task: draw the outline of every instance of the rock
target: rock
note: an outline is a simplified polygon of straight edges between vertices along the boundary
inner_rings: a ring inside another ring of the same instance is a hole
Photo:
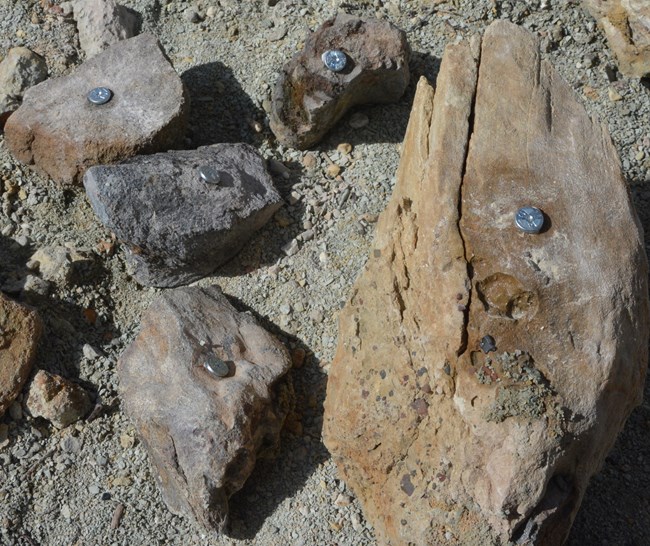
[[[35,360],[37,348],[42,332],[42,323],[37,313],[33,310],[12,300],[0,292],[0,417],[2,416],[19,394],[30,373]]]
[[[152,461],[165,502],[173,513],[193,516],[207,530],[222,532],[227,521],[229,497],[241,488],[251,472],[258,457],[271,454],[275,449],[281,427],[290,408],[291,392],[282,378],[291,366],[291,359],[283,345],[263,329],[250,314],[236,312],[217,286],[206,288],[184,288],[164,292],[150,307],[142,321],[140,334],[119,359],[117,367],[124,404]],[[207,363],[217,371],[225,370],[225,376],[213,375],[203,365]]]
[[[282,144],[302,149],[310,147],[316,143],[355,105],[370,103],[388,103],[397,101],[405,91],[410,77],[408,64],[410,52],[405,33],[388,22],[374,19],[362,19],[344,14],[340,14],[326,22],[306,39],[304,50],[293,57],[285,66],[273,91],[270,127],[275,135]],[[345,68],[337,73],[325,67],[321,55],[328,50],[341,50],[346,54],[347,62]]]
[[[72,248],[61,246],[48,246],[38,250],[32,255],[31,259],[32,265],[38,269],[42,278],[48,281],[56,281],[69,282],[73,280],[76,274],[84,267],[88,267],[93,261],[84,254]]]
[[[600,467],[632,408],[640,403],[648,359],[649,304],[643,239],[611,139],[604,127],[590,119],[574,93],[547,62],[541,62],[537,40],[521,28],[501,20],[486,29],[479,54],[477,41],[447,46],[435,90],[424,80],[419,83],[406,135],[394,195],[379,220],[373,252],[340,317],[339,343],[328,381],[323,435],[341,474],[359,498],[381,544],[444,544],[446,532],[462,545],[509,544],[562,545],[591,477]],[[545,226],[537,236],[520,232],[513,223],[516,209],[532,203],[546,213]],[[479,346],[487,334],[493,338],[496,350],[485,354]]]
[[[646,0],[583,0],[585,7],[598,22],[604,31],[610,46],[617,58],[620,71],[629,76],[643,77],[650,76],[650,3]]]
[[[117,43],[82,65],[70,75],[46,81],[29,89],[25,94],[21,107],[12,114],[5,127],[5,136],[7,147],[19,161],[31,166],[40,174],[64,183],[78,182],[88,166],[115,162],[139,154],[174,148],[184,136],[188,104],[183,84],[162,50],[156,38],[149,33]],[[100,85],[112,89],[113,97],[108,103],[100,105],[90,104],[86,94]]]
[[[29,88],[46,79],[48,74],[46,62],[41,56],[24,47],[15,47],[10,50],[0,64],[0,129],[2,128],[10,113],[18,108],[25,92]]]
[[[281,205],[281,199],[259,154],[248,144],[219,144],[190,151],[178,151],[134,158],[118,165],[93,167],[87,171],[84,182],[89,199],[101,222],[126,243],[129,249],[127,259],[138,282],[143,285],[168,287],[189,283],[211,273],[235,255],[255,232],[269,220]],[[218,184],[204,182],[199,173],[202,167],[210,167],[216,170],[221,180]]]
[[[63,428],[77,421],[87,414],[91,408],[90,398],[83,388],[61,376],[50,373],[39,369],[30,385],[25,405],[33,417],[42,417],[49,421],[57,428]]]
[[[113,0],[73,0],[73,11],[79,35],[79,42],[88,59],[98,54],[110,46],[118,42],[135,36],[137,24],[137,14],[125,6],[119,5]]]

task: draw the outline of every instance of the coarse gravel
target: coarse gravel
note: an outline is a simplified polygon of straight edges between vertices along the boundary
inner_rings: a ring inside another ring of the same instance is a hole
[[[322,404],[337,337],[337,315],[370,251],[376,218],[391,195],[416,81],[421,74],[434,80],[444,46],[479,31],[496,18],[509,19],[541,35],[543,54],[573,87],[589,112],[607,125],[616,144],[637,210],[646,230],[650,225],[650,85],[618,74],[603,35],[576,0],[464,0],[435,3],[431,1],[221,0],[122,0],[140,15],[140,29],[157,35],[189,90],[193,106],[187,148],[218,142],[249,142],[269,161],[278,188],[287,204],[235,259],[198,285],[219,284],[239,308],[249,310],[291,347],[307,349],[305,365],[291,371],[297,397],[295,424],[283,433],[279,457],[260,462],[244,488],[231,499],[231,536],[209,537],[185,518],[169,513],[155,484],[150,464],[117,395],[116,360],[138,331],[139,316],[160,290],[139,287],[126,271],[119,243],[111,255],[111,236],[95,219],[82,188],[58,186],[13,161],[0,134],[0,170],[2,201],[0,216],[0,287],[39,309],[45,322],[45,338],[36,367],[71,378],[89,389],[98,402],[94,418],[58,431],[44,421],[27,416],[18,402],[0,421],[0,545],[42,545],[373,545],[376,539],[357,502],[340,478],[321,441]],[[406,31],[413,51],[411,85],[398,104],[362,107],[348,114],[320,145],[305,153],[278,145],[267,128],[270,91],[282,64],[301,47],[305,34],[339,11],[388,19]],[[645,545],[650,535],[650,405],[647,400],[632,415],[604,467],[589,488],[567,544],[572,545]],[[71,72],[84,58],[67,4],[45,0],[0,0],[0,56],[19,44],[45,56],[52,77]],[[70,279],[46,283],[26,267],[30,256],[45,245],[69,245],[94,257]]]

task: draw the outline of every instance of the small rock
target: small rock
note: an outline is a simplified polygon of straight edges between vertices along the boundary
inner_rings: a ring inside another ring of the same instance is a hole
[[[26,90],[46,79],[48,74],[46,62],[41,56],[24,47],[18,47],[10,49],[0,64],[0,129],[10,113],[17,109]]]
[[[177,147],[184,134],[188,111],[188,102],[182,81],[167,59],[157,39],[148,33],[137,37],[118,42],[80,66],[70,75],[46,81],[27,90],[21,106],[10,116],[5,126],[5,140],[8,148],[17,160],[32,167],[38,173],[63,183],[77,183],[90,165],[112,163],[140,153],[150,153]],[[91,104],[86,95],[100,84],[113,92],[112,100],[102,105]]]
[[[98,352],[89,344],[84,344],[82,348],[83,357],[89,360],[93,360],[99,357],[100,356]]]
[[[326,172],[329,177],[333,178],[337,177],[340,173],[342,168],[338,165],[333,163],[328,165]]]
[[[184,18],[189,22],[194,24],[202,22],[202,17],[194,7],[188,7],[183,14]]]
[[[45,418],[58,428],[63,428],[77,421],[87,414],[91,406],[89,397],[85,390],[76,384],[60,376],[52,374],[40,369],[36,374],[30,386],[26,401],[26,406],[32,416]]]
[[[317,160],[315,154],[310,152],[310,153],[305,154],[305,155],[302,162],[305,168],[310,170],[315,168],[317,164]]]
[[[0,292],[0,417],[9,408],[20,392],[30,373],[36,356],[36,349],[42,333],[42,323],[36,312],[25,306],[17,303]]]
[[[341,154],[345,154],[347,155],[351,153],[352,149],[352,145],[348,143],[342,143],[337,146],[337,151],[341,153]]]
[[[609,87],[608,90],[608,96],[610,100],[610,101],[615,102],[622,100],[622,95],[613,87]]]
[[[263,329],[251,315],[236,311],[217,286],[208,288],[184,288],[164,292],[150,307],[142,319],[140,334],[120,358],[117,367],[124,404],[151,458],[165,502],[173,513],[191,515],[207,530],[221,532],[227,524],[228,498],[241,488],[253,469],[257,458],[274,452],[282,425],[289,410],[291,392],[282,378],[292,365],[284,345]],[[227,376],[217,376],[204,367],[208,358],[217,359],[227,367]],[[170,404],[170,399],[183,402]]]
[[[124,434],[120,435],[120,444],[123,449],[129,449],[133,447],[135,443],[135,439],[133,435],[129,434]]]
[[[352,114],[348,122],[349,126],[354,129],[361,129],[369,124],[369,120],[368,116],[360,112],[356,112]]]
[[[257,151],[247,144],[217,144],[189,151],[177,151],[134,158],[121,164],[91,167],[83,179],[91,205],[102,223],[128,245],[127,260],[137,281],[144,286],[170,287],[188,283],[206,276],[234,256],[259,228],[263,226],[281,206],[281,198]],[[206,181],[200,172],[209,173],[214,179]]]
[[[63,451],[67,453],[77,454],[80,453],[82,445],[82,440],[78,437],[67,435],[62,440],[60,444]]]
[[[32,266],[36,266],[42,278],[48,281],[58,281],[69,282],[79,270],[90,265],[93,262],[88,257],[72,248],[61,246],[48,246],[40,249],[33,254],[30,260]]]
[[[88,59],[98,54],[113,44],[134,36],[137,25],[137,14],[124,6],[118,4],[113,0],[73,0],[72,5],[74,16],[79,34],[79,42]]]
[[[388,103],[396,101],[402,96],[409,82],[409,62],[410,52],[405,33],[388,22],[375,19],[363,19],[345,14],[341,14],[328,20],[306,38],[304,50],[295,55],[284,67],[273,91],[270,124],[271,130],[282,144],[301,149],[307,148],[317,143],[354,105],[370,103]],[[321,56],[327,49],[339,49],[345,51],[346,65],[341,71],[332,71],[325,66]]]
[[[288,256],[292,256],[296,254],[299,250],[300,249],[298,241],[296,239],[292,239],[289,243],[285,244],[282,248],[283,252]]]

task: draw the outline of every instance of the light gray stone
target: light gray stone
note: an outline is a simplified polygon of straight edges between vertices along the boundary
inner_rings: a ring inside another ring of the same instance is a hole
[[[24,47],[18,47],[10,49],[0,64],[0,129],[3,125],[9,114],[18,108],[25,92],[29,88],[46,79],[48,72],[45,60],[39,55]]]
[[[122,5],[118,5],[114,0],[76,0],[72,2],[74,18],[78,29],[80,45],[86,54],[86,58],[91,58],[116,42],[135,36],[137,21],[136,13]]]
[[[177,151],[134,158],[118,165],[93,167],[87,171],[84,182],[90,202],[100,221],[115,233],[129,247],[127,258],[136,280],[143,285],[167,287],[189,283],[209,274],[234,256],[254,233],[269,220],[281,205],[281,199],[260,155],[248,144],[219,144],[190,151]],[[216,169],[221,181],[216,184],[205,182],[200,175],[200,169],[205,166]]]

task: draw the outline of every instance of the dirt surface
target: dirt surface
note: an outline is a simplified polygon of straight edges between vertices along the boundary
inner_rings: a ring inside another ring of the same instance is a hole
[[[540,35],[544,54],[571,84],[589,112],[609,126],[643,226],[650,227],[650,92],[648,84],[616,74],[614,59],[600,30],[576,1],[552,0],[511,1],[485,0],[434,3],[429,1],[211,0],[197,3],[157,0],[123,0],[139,14],[140,29],[157,35],[187,86],[192,100],[191,127],[184,144],[189,148],[217,142],[249,142],[271,161],[275,182],[287,204],[235,259],[199,285],[219,284],[239,309],[248,309],[291,348],[306,350],[305,364],[291,371],[297,394],[296,411],[285,428],[279,457],[260,464],[242,491],[232,497],[230,536],[208,537],[188,519],[170,514],[161,500],[146,454],[117,398],[116,359],[137,333],[140,315],[159,290],[139,288],[126,269],[121,247],[97,221],[81,188],[60,186],[33,174],[10,157],[0,134],[0,171],[2,198],[0,217],[0,288],[39,309],[46,327],[36,367],[71,378],[89,390],[98,406],[96,417],[58,431],[43,420],[30,418],[18,403],[0,419],[0,545],[150,545],[157,544],[354,545],[375,544],[371,526],[365,522],[359,505],[340,480],[320,438],[327,371],[336,343],[337,314],[370,251],[375,219],[390,196],[417,78],[422,74],[434,81],[444,45],[480,31],[495,18],[509,19]],[[318,147],[302,152],[279,146],[268,129],[269,94],[283,63],[301,47],[305,34],[339,11],[386,18],[406,31],[412,48],[411,85],[398,104],[363,107],[348,114]],[[592,480],[568,544],[644,545],[650,535],[650,405],[647,401],[633,413],[601,473]],[[73,18],[65,15],[68,6],[45,0],[0,0],[0,57],[13,46],[24,45],[45,57],[52,78],[73,71],[83,60]],[[90,257],[68,274],[45,284],[26,266],[34,251],[49,245],[67,245]],[[370,123],[359,128],[359,114],[366,115]]]

